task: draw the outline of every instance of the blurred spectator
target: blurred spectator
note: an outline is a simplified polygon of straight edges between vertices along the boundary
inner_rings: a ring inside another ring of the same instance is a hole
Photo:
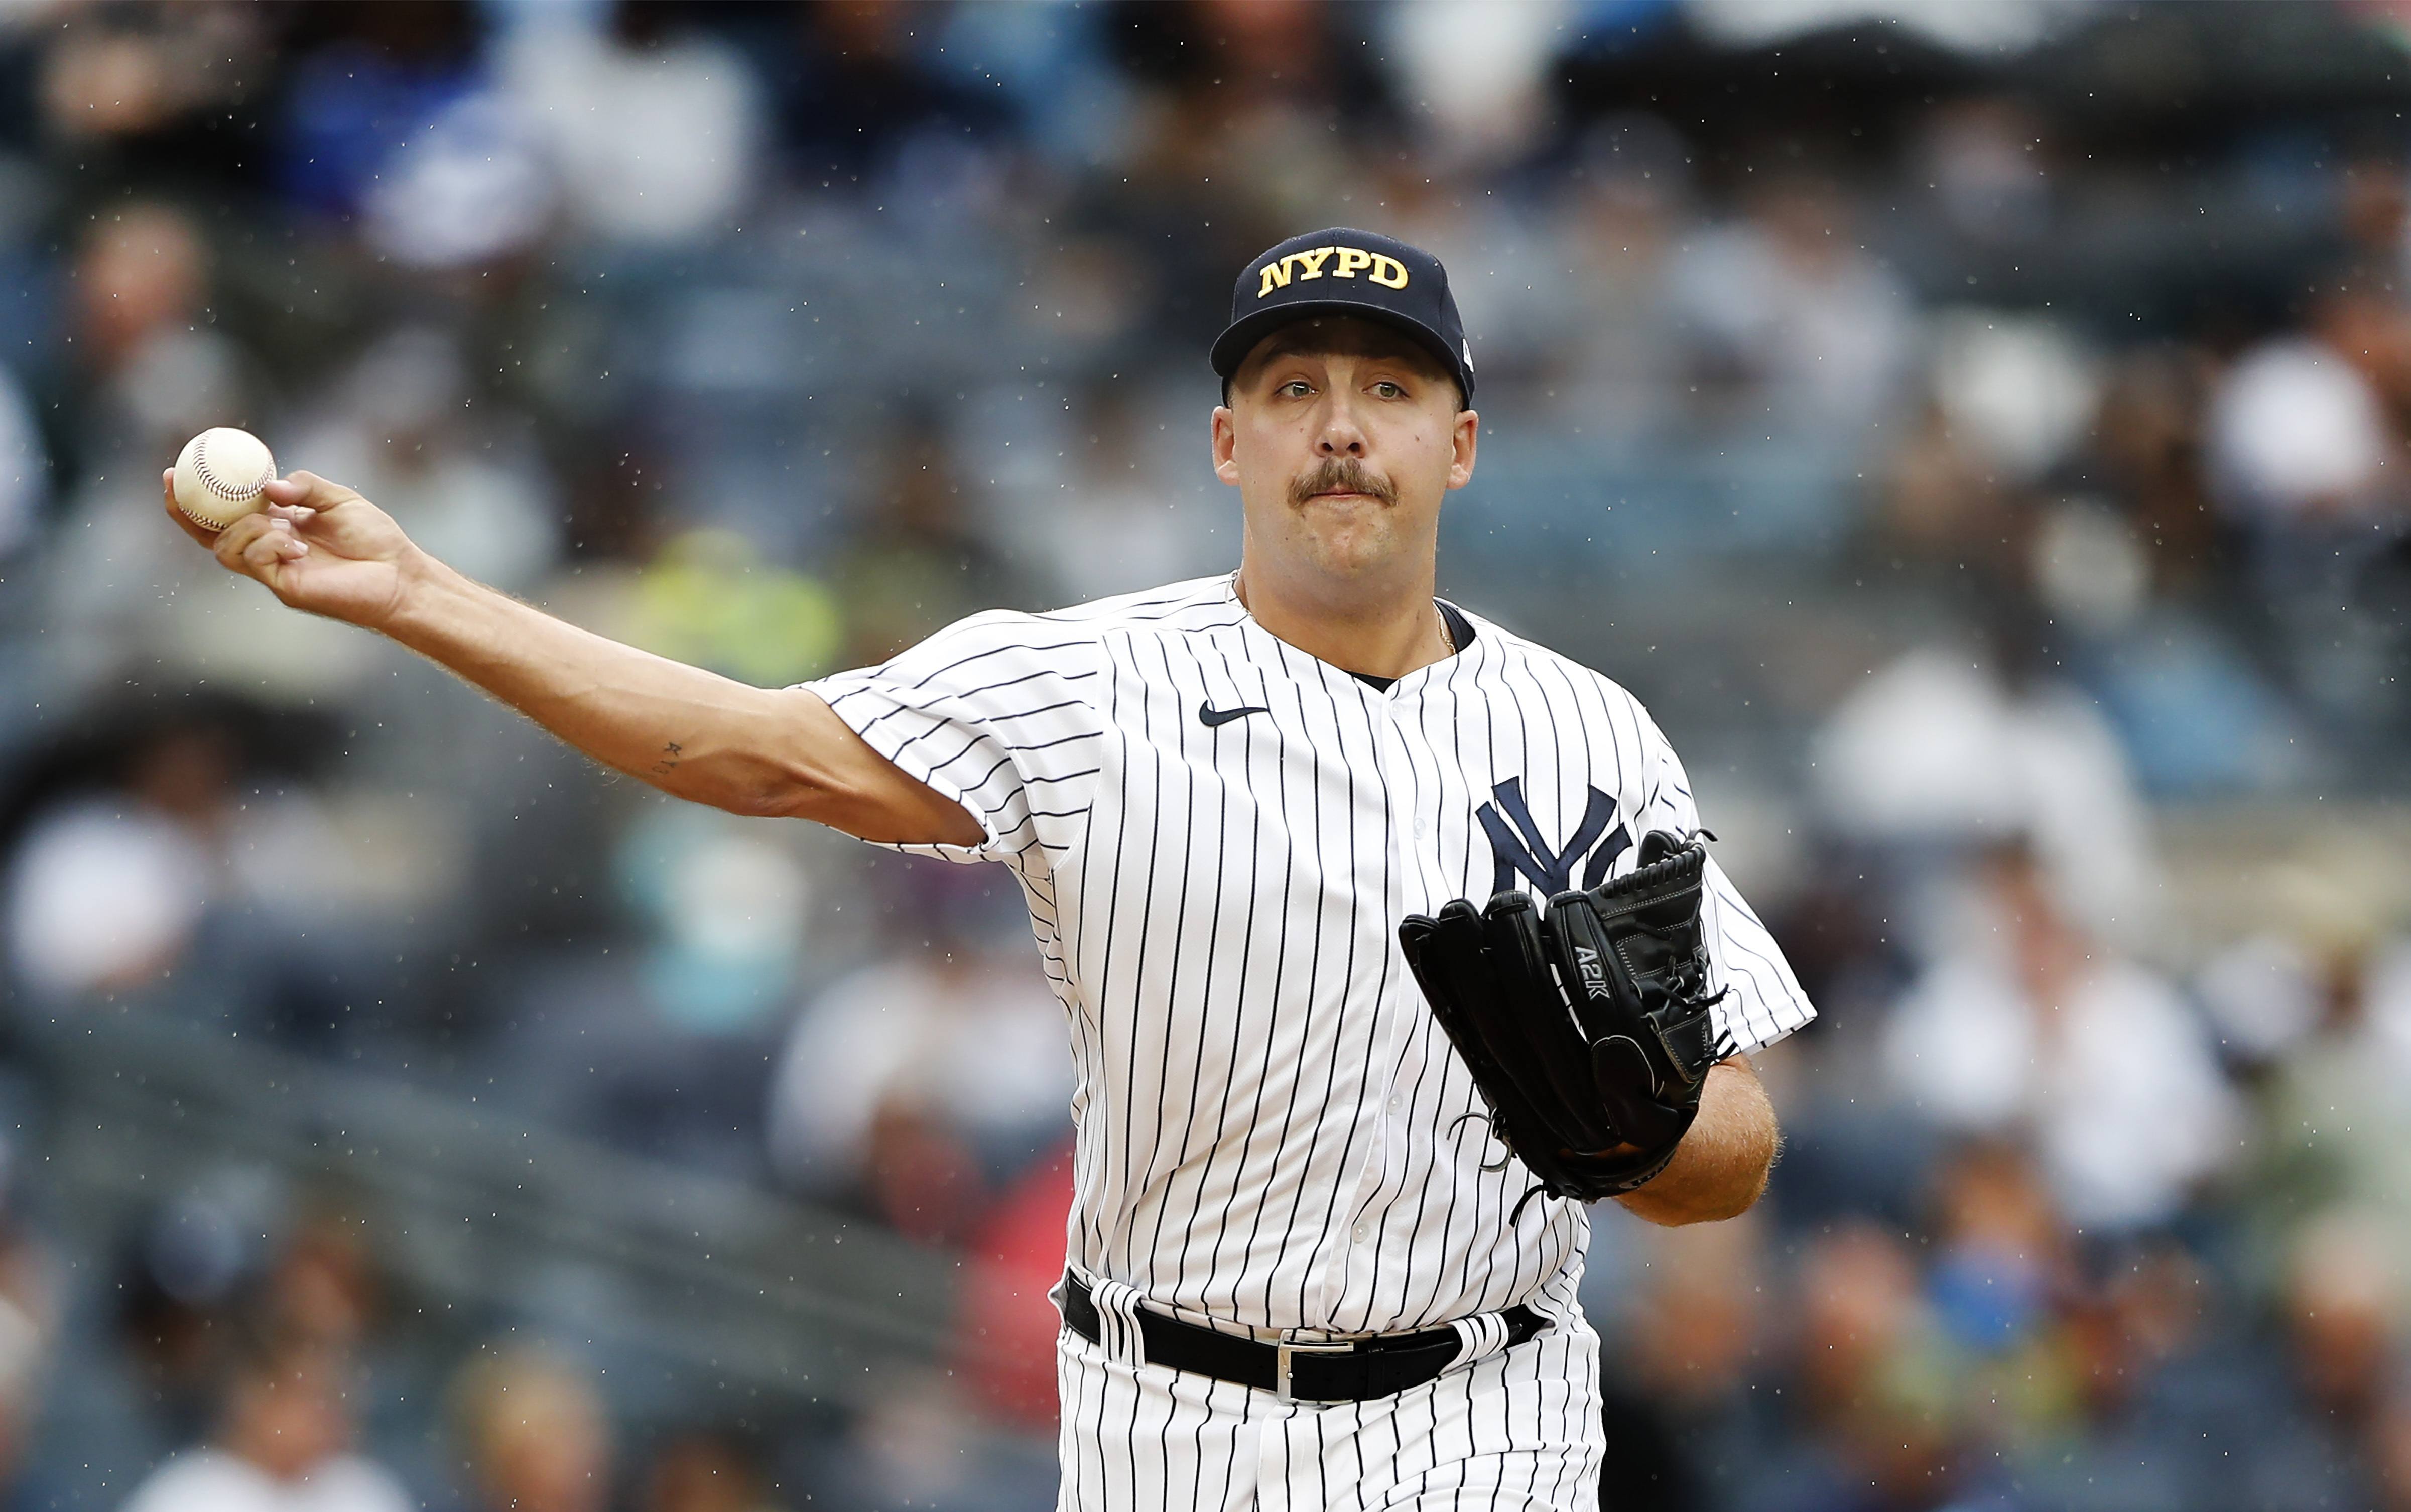
[[[1402,89],[1426,111],[1436,166],[1457,169],[1512,161],[1529,149],[1546,122],[1546,81],[1561,40],[1559,7],[1548,0],[1409,0],[1395,8],[1389,25]]]
[[[2053,1199],[2031,1158],[2013,1144],[1975,1139],[1963,1145],[1936,1167],[1931,1182],[1935,1251],[1925,1277],[1926,1294],[1936,1323],[1966,1371],[1968,1432],[1995,1446],[2022,1446],[2063,1437],[2079,1425],[2080,1386],[2056,1325],[2058,1305],[2073,1287],[2072,1256]]]
[[[131,804],[93,798],[55,811],[31,827],[9,867],[7,893],[9,974],[36,997],[51,1000],[134,985],[154,978],[179,959],[191,943],[212,893],[212,868],[202,844],[176,815],[137,799]]]
[[[633,644],[758,685],[788,685],[826,672],[836,664],[845,628],[838,595],[814,578],[780,566],[741,534],[725,529],[695,529],[667,540],[617,605],[595,605]]]
[[[285,1239],[267,1273],[264,1289],[268,1313],[282,1334],[333,1356],[357,1358],[379,1319],[384,1284],[360,1219],[336,1209],[321,1208],[308,1213]]]
[[[443,105],[472,87],[478,74],[486,23],[476,6],[457,0],[401,0],[386,6],[316,11],[302,17],[287,42],[294,54],[287,88],[285,188],[306,209],[338,214],[358,211],[392,143],[422,128]]]
[[[1997,844],[2024,836],[2062,907],[2120,944],[2149,938],[2161,915],[2160,870],[2147,812],[2118,738],[2091,700],[2057,679],[2014,679],[2007,668],[1936,647],[1920,647],[1883,666],[1838,703],[1812,740],[1813,788],[1834,828],[1844,836],[1892,846],[1945,847]],[[2013,630],[1994,638],[1998,653],[2031,663],[2035,649]]]
[[[2154,344],[2122,352],[2111,364],[2095,425],[2092,448],[2099,481],[2132,521],[2151,562],[2151,585],[2155,591],[2185,595],[2209,590],[2222,559],[2218,515],[2213,510],[2201,428],[2213,365],[2206,354],[2190,347]]]
[[[673,1023],[705,1031],[745,1027],[787,1000],[795,981],[813,898],[813,880],[776,826],[748,823],[685,805],[650,805],[622,836],[619,866],[623,888],[647,917],[655,937],[647,950],[644,976],[656,1009]]]
[[[141,718],[102,745],[98,767],[31,819],[8,860],[4,895],[7,968],[36,1002],[47,1004],[147,983],[188,958],[212,913],[245,918],[242,948],[211,953],[208,964],[251,984],[250,1004],[262,1024],[283,1014],[325,1029],[343,1007],[290,976],[296,962],[314,960],[311,932],[339,925],[365,927],[393,882],[409,886],[406,855],[395,854],[392,873],[358,867],[355,836],[344,835],[308,789],[262,770],[246,748],[245,712],[238,705],[197,705]],[[301,989],[298,1000],[279,995],[286,985]]]
[[[755,1456],[731,1435],[708,1430],[689,1430],[673,1434],[654,1451],[639,1482],[637,1512],[770,1512],[775,1505]]]
[[[753,190],[766,127],[762,91],[748,61],[730,44],[695,26],[687,7],[663,0],[621,0],[610,7],[608,29],[601,34],[563,21],[527,25],[509,46],[502,69],[511,94],[538,125],[560,175],[568,215],[579,228],[606,242],[640,247],[672,247],[708,241],[730,228]]]
[[[2052,209],[2052,189],[2043,138],[2048,126],[2034,109],[2011,95],[1981,95],[1943,102],[1924,116],[1920,139],[1910,147],[1909,163],[1935,192],[1945,218],[1954,231],[1976,242],[2002,245],[2032,245],[2049,231]]]
[[[2411,489],[2403,478],[2411,452],[2411,312],[2386,283],[2349,281],[2318,293],[2306,332],[2277,335],[2238,359],[2213,397],[2207,426],[2221,493],[2249,544],[2254,582],[2265,595],[2292,679],[2313,706],[2350,726],[2365,727],[2390,715],[2403,701],[2386,683],[2386,669],[2398,653],[2399,629],[2356,612],[2366,574],[2411,528]]]
[[[470,1481],[468,1489],[479,1512],[601,1512],[612,1505],[613,1432],[605,1406],[590,1374],[555,1355],[520,1344],[480,1350],[456,1375],[447,1393],[449,1425]]]
[[[2392,295],[2362,285],[2330,290],[2318,297],[2307,332],[2277,336],[2242,356],[2225,377],[2212,400],[2209,420],[2213,455],[2232,508],[2264,534],[2308,528],[2329,521],[2366,522],[2397,518],[2404,508],[2397,482],[2404,439],[2391,407],[2411,378],[2411,323]]]
[[[260,7],[225,3],[177,4],[134,3],[62,8],[38,81],[42,115],[50,135],[80,154],[95,154],[110,171],[184,192],[233,190],[257,176],[256,159],[246,150],[247,125],[271,79],[277,17]]]
[[[1005,124],[993,95],[985,95],[923,64],[921,54],[930,38],[916,22],[916,8],[867,0],[814,0],[794,7],[794,32],[768,70],[792,174],[804,186],[852,188],[892,167],[914,146],[925,143],[954,145],[976,142]]]
[[[2194,1183],[2233,1163],[2243,1131],[2242,1113],[2221,1075],[2200,1025],[2173,989],[2152,971],[2108,949],[2052,894],[2031,856],[2019,846],[1996,849],[1984,865],[1973,918],[1896,1008],[1884,1050],[1894,1096],[1945,1128],[2031,1138],[2060,1208],[2087,1232],[2131,1230],[2168,1221],[2186,1203]]]
[[[178,1454],[132,1492],[126,1512],[408,1512],[416,1505],[388,1471],[348,1449],[357,1424],[346,1367],[341,1355],[292,1343],[241,1329],[226,1364],[215,1429],[207,1446]]]
[[[937,1370],[900,1370],[874,1383],[849,1424],[849,1437],[822,1481],[819,1495],[831,1505],[859,1508],[864,1512],[1022,1512],[1055,1505],[1058,1485],[1053,1437],[1005,1436],[986,1429],[968,1408],[957,1381]]]
[[[1050,1295],[1062,1280],[1066,1234],[1074,1193],[1072,1140],[1065,1137],[1051,1154],[1031,1162],[999,1196],[968,1237],[957,1326],[957,1369],[978,1405],[996,1420],[1033,1431],[1052,1431],[1059,1417],[1055,1351],[1062,1322]]]
[[[1584,140],[1580,183],[1565,198],[1554,238],[1568,252],[1564,299],[1553,312],[1554,332],[1547,344],[1552,370],[1543,381],[1556,394],[1554,408],[1581,435],[1617,438],[1659,436],[1680,414],[1685,364],[1674,313],[1660,296],[1690,227],[1694,181],[1689,146],[1668,122],[1655,115],[1629,112],[1597,123]]]
[[[163,201],[135,199],[95,218],[79,248],[75,283],[73,360],[80,404],[70,424],[86,460],[129,447],[170,458],[187,435],[212,423],[236,423],[249,417],[242,349],[227,335],[199,318],[209,300],[213,258],[202,232],[186,212]]]
[[[2063,325],[2044,317],[1973,307],[1938,311],[1928,319],[1933,391],[1954,441],[1972,449],[1987,475],[2023,483],[2050,471],[2082,436],[2095,413],[2100,382],[2094,355]]]
[[[1768,1271],[1763,1219],[1751,1214],[1729,1223],[1645,1231],[1641,1238],[1643,1272],[1619,1309],[1618,1347],[1607,1351],[1604,1413],[1609,1446],[1601,1487],[1601,1506],[1622,1512],[1673,1512],[1678,1508],[1732,1506],[1772,1447],[1766,1439],[1774,1425],[1753,1407],[1752,1390],[1763,1370],[1761,1344],[1770,1320],[1765,1311]]]
[[[2089,422],[2096,422],[2100,380],[2097,358],[2065,325],[2038,315],[1965,307],[1937,311],[1928,321],[1926,395],[1919,413],[1890,448],[1878,530],[1883,542],[1945,580],[2016,593],[2028,565],[2021,561],[2021,541],[2061,519],[2063,512],[2037,519],[2034,491],[2084,441]],[[2076,586],[2092,592],[2087,608],[2124,594],[2123,614],[2131,619],[2141,586],[2102,578],[2122,568],[2130,580],[2141,565],[2136,550],[2120,539],[2100,541],[2103,569]],[[2044,594],[2072,580],[2049,575],[2050,548],[2039,541]]]
[[[2279,1297],[2287,1363],[2277,1378],[2264,1381],[2265,1405],[2248,1453],[2238,1457],[2247,1484],[2241,1504],[2285,1512],[2321,1506],[2376,1505],[2389,1401],[2403,1364],[2404,1278],[2402,1252],[2392,1235],[2348,1210],[2331,1210],[2307,1222],[2297,1234]]]
[[[1915,327],[1906,294],[1886,268],[1863,249],[1839,186],[1824,181],[1795,176],[1751,190],[1743,202],[1744,213],[1692,237],[1688,255],[1673,263],[1668,296],[1686,322],[1702,407],[1697,418],[1713,430],[1813,439],[1851,455],[1869,442],[1869,427],[1892,404],[1907,369]]]
[[[1803,1434],[1791,1441],[1787,1454],[1770,1457],[1742,1505],[1752,1509],[1812,1508],[1870,1512],[1949,1506],[1964,1480],[1958,1366],[1921,1298],[1915,1260],[1904,1240],[1862,1223],[1837,1226],[1803,1245],[1797,1272],[1798,1325],[1793,1348],[1793,1389]]]
[[[1235,518],[1235,500],[1197,499],[1164,486],[1162,436],[1125,385],[1091,383],[1077,395],[1066,426],[1071,468],[1056,489],[1024,499],[1012,524],[1024,560],[1047,564],[1052,579],[1046,589],[1067,603],[1079,603],[1229,568],[1236,563],[1231,546],[1220,543],[1205,515],[1225,502]]]
[[[2299,997],[2301,1021],[2288,1035],[2282,1020],[2261,1039],[2275,1065],[2264,1093],[2266,1127],[2250,1192],[2264,1247],[2322,1206],[2346,1203],[2389,1228],[2402,1253],[2411,1254],[2411,1106],[2401,1094],[2411,1070],[2411,944],[2390,930],[2383,884],[2331,850],[2280,870],[2272,877],[2290,936],[2261,942],[2259,982],[2270,998]]]
[[[916,866],[913,899],[901,908],[903,950],[831,986],[796,1020],[773,1085],[769,1137],[774,1164],[787,1182],[808,1192],[858,1196],[903,1233],[932,1242],[957,1240],[971,1233],[999,1189],[1060,1138],[1072,1090],[1061,1006],[1024,954],[1026,944],[1004,945],[978,901],[942,871]]]
[[[1019,578],[977,528],[965,493],[970,484],[954,466],[938,419],[927,414],[907,418],[868,450],[876,469],[863,518],[828,573],[842,600],[847,639],[840,665],[874,666],[942,626],[980,610],[1016,606],[1023,595]]]
[[[2394,1234],[2351,1210],[2334,1210],[2314,1218],[2299,1231],[2285,1296],[2286,1316],[2292,1342],[2298,1381],[2314,1419],[2327,1419],[2346,1432],[2373,1429],[2402,1363],[2407,1275],[2404,1257]]]

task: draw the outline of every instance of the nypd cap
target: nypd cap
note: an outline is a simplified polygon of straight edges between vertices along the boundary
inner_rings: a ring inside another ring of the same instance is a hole
[[[1265,334],[1297,320],[1323,315],[1352,316],[1392,325],[1429,347],[1457,379],[1466,404],[1470,405],[1475,384],[1471,354],[1443,266],[1434,256],[1388,237],[1363,230],[1333,228],[1291,238],[1253,258],[1234,287],[1231,323],[1214,344],[1209,357],[1215,372],[1227,382]]]

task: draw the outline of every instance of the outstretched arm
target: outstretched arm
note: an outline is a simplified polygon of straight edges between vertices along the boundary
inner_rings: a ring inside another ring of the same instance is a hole
[[[568,624],[461,576],[416,547],[387,515],[349,489],[300,471],[267,486],[272,509],[244,517],[214,534],[167,502],[169,516],[231,570],[259,580],[289,606],[378,631],[458,673],[592,757],[674,795],[740,814],[811,818],[863,838],[886,842],[977,844],[983,830],[963,807],[899,771],[868,745],[817,697],[804,690],[757,688],[623,645]]]
[[[1750,1208],[1764,1191],[1780,1139],[1772,1106],[1747,1060],[1736,1054],[1710,1068],[1696,1118],[1666,1168],[1642,1187],[1616,1198],[1627,1210],[1650,1222],[1668,1226],[1732,1218]]]

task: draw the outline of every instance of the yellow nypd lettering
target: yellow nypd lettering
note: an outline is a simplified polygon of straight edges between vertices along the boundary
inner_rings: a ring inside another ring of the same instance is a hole
[[[1262,269],[1258,299],[1265,298],[1276,288],[1288,286],[1293,278],[1304,280],[1324,277],[1324,264],[1337,255],[1330,271],[1333,277],[1355,277],[1361,271],[1372,281],[1392,288],[1405,288],[1410,279],[1409,270],[1398,259],[1355,248],[1335,245],[1292,253],[1265,264]]]
[[[1328,246],[1292,254],[1283,260],[1298,262],[1303,270],[1299,276],[1301,281],[1322,277],[1322,265],[1337,248]]]

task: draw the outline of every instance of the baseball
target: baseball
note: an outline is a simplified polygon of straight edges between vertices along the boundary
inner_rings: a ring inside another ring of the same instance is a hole
[[[268,446],[243,430],[223,427],[205,430],[188,442],[176,462],[173,477],[173,494],[178,506],[196,521],[221,530],[238,519],[261,507],[263,484],[278,477],[274,462]]]

